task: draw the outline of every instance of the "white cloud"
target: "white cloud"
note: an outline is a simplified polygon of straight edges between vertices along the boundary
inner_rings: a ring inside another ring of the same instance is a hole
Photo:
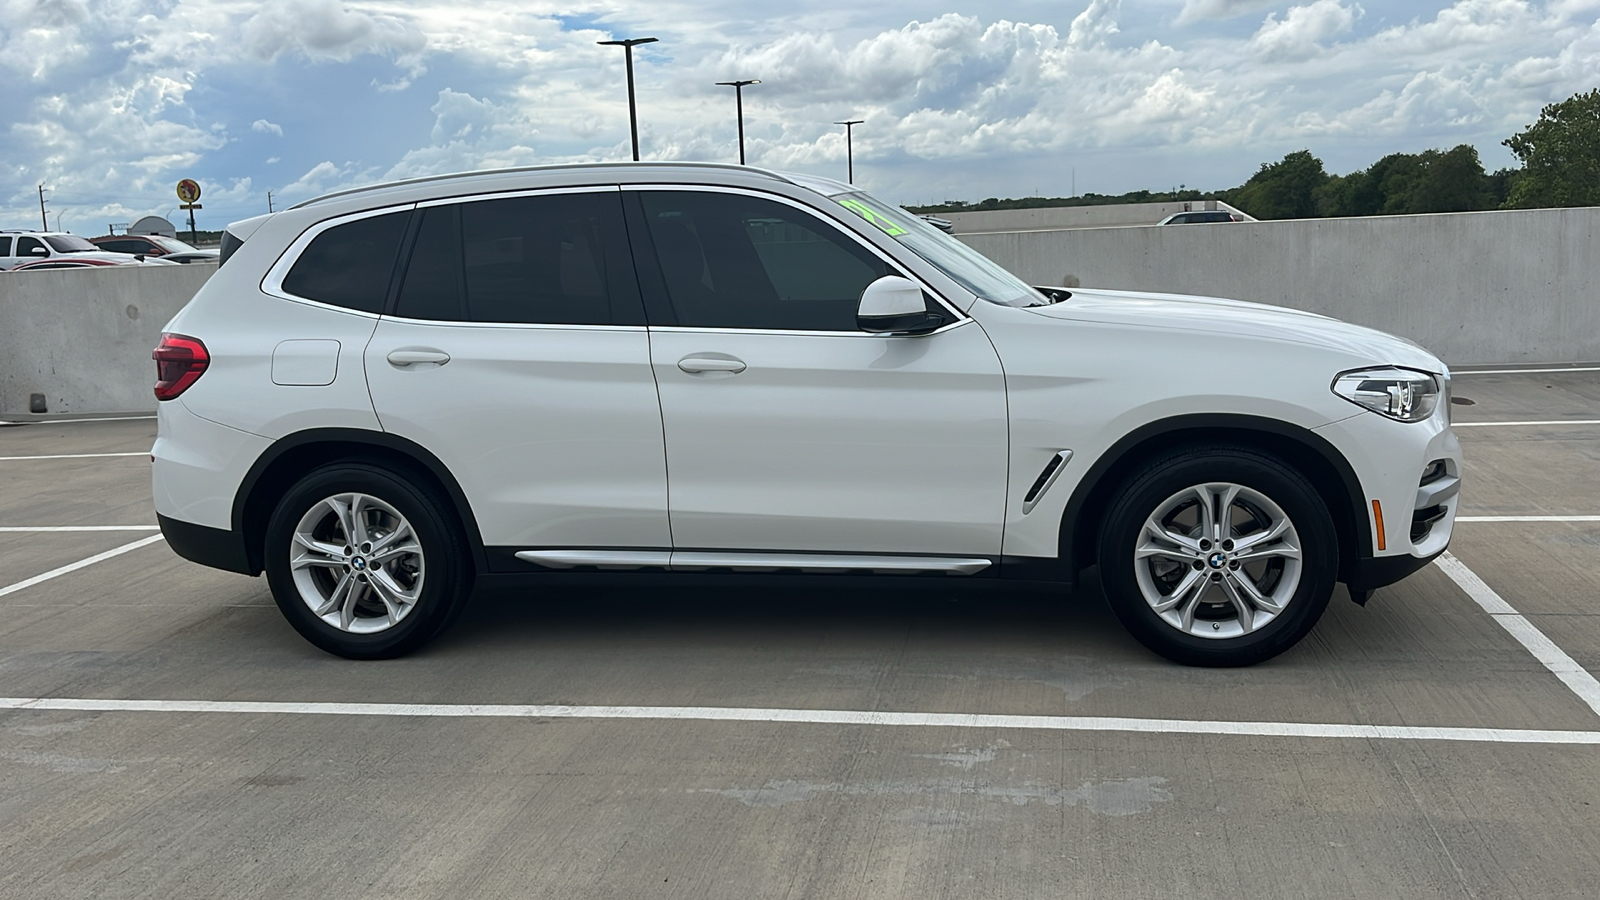
[[[1362,10],[1358,5],[1345,6],[1337,0],[1316,0],[1310,5],[1291,7],[1280,21],[1274,14],[1269,14],[1261,27],[1249,41],[1250,50],[1268,60],[1287,60],[1304,58],[1326,51],[1323,42],[1351,31]]]
[[[281,137],[283,136],[283,130],[281,126],[264,119],[256,119],[251,126],[251,130],[256,133],[271,134]]]
[[[347,61],[356,56],[369,53],[389,54],[398,57],[413,57],[425,47],[426,39],[414,25],[395,15],[352,10],[337,0],[278,0],[266,5],[243,22],[238,31],[245,50],[261,60],[273,61],[285,54],[297,54],[313,61]]]
[[[1209,19],[1216,20],[1229,19],[1275,5],[1275,0],[1184,0],[1184,5],[1177,19],[1178,24],[1188,24],[1196,21]]]

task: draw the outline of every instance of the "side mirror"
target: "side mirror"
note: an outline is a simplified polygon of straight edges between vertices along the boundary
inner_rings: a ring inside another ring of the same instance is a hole
[[[923,334],[933,331],[946,324],[946,317],[927,310],[922,290],[913,282],[903,277],[890,275],[879,278],[865,288],[859,300],[857,322],[861,330],[873,333],[896,334]]]
[[[45,248],[40,246],[35,246],[30,249],[30,255],[44,257],[49,255],[49,251]]]

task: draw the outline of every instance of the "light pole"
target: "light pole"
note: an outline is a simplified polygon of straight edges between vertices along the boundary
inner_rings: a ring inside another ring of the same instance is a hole
[[[852,144],[853,138],[853,124],[862,124],[864,120],[849,120],[841,122],[835,122],[836,125],[844,125],[847,129],[847,162],[848,170],[847,183],[853,184],[853,148]]]
[[[632,48],[637,45],[657,42],[658,38],[648,37],[644,38],[604,41],[596,42],[600,45],[622,46],[625,51],[626,68],[633,158],[634,162],[640,160],[632,55]]]
[[[744,133],[742,115],[742,87],[761,83],[759,79],[738,81],[722,82],[715,83],[720,86],[734,86],[736,93],[736,106],[738,125],[739,155],[739,163],[744,166],[745,160]]]

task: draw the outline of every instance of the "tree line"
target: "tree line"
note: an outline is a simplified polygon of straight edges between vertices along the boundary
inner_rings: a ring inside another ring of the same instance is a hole
[[[1363,170],[1340,176],[1327,174],[1322,161],[1308,150],[1293,151],[1277,162],[1266,163],[1241,186],[1214,193],[1183,189],[1165,192],[1137,191],[1119,195],[1088,194],[1071,198],[990,198],[974,204],[957,201],[911,209],[924,213],[1219,199],[1260,219],[1310,218],[1451,212],[1501,209],[1600,206],[1600,88],[1544,107],[1537,122],[1503,141],[1522,165],[1486,173],[1475,147],[1464,144],[1445,150],[1389,154]]]

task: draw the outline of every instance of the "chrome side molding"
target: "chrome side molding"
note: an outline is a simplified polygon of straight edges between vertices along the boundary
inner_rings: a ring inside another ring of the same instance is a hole
[[[955,575],[971,575],[990,567],[993,561],[983,558],[970,558],[758,552],[551,549],[518,551],[515,555],[520,560],[549,568],[568,569],[583,566],[607,570],[668,569],[672,571],[698,572],[716,569],[755,573],[789,571],[839,574],[864,571],[879,574],[941,573]]]
[[[518,559],[550,568],[567,569],[582,566],[595,567],[608,570],[636,570],[642,568],[667,568],[670,563],[671,551],[559,549],[544,550],[523,550],[515,554]]]

